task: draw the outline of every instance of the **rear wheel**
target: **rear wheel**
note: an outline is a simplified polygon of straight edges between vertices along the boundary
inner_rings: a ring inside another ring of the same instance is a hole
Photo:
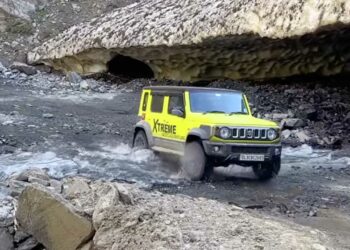
[[[146,134],[145,133],[143,130],[138,130],[135,135],[133,141],[133,147],[139,149],[148,149],[149,147],[149,146]]]
[[[193,181],[197,181],[202,179],[205,175],[206,170],[207,166],[207,158],[205,154],[202,146],[200,142],[196,141],[194,141],[186,144],[185,148],[185,152],[181,163],[181,169],[183,176]]]
[[[276,176],[277,176],[280,170],[281,164],[281,160],[279,159],[277,159],[272,162],[268,163],[261,163],[257,165],[253,166],[253,171],[257,178],[261,180],[267,180],[271,179]]]

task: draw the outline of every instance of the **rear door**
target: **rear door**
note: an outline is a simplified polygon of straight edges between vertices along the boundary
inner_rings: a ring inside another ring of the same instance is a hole
[[[164,137],[163,135],[164,127],[164,110],[165,98],[164,94],[158,93],[152,91],[150,97],[149,95],[150,101],[150,107],[149,112],[146,117],[146,121],[150,124],[151,128],[152,134],[155,140],[155,144],[157,144],[158,139]]]

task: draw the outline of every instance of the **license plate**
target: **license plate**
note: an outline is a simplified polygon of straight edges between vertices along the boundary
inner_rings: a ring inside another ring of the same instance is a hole
[[[240,154],[239,160],[240,159],[242,161],[264,161],[264,157],[265,159],[264,155],[252,154]]]

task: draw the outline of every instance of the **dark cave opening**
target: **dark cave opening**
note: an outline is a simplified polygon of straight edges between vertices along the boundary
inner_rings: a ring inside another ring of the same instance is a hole
[[[120,55],[116,55],[112,60],[108,62],[108,72],[114,75],[130,78],[154,78],[154,74],[151,68],[145,63],[136,59],[126,56]]]

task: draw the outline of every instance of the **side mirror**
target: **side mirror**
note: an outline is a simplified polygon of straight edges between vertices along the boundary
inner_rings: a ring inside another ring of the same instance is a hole
[[[171,111],[171,114],[176,116],[183,117],[184,117],[184,112],[180,109],[175,107],[175,109],[174,107]]]

